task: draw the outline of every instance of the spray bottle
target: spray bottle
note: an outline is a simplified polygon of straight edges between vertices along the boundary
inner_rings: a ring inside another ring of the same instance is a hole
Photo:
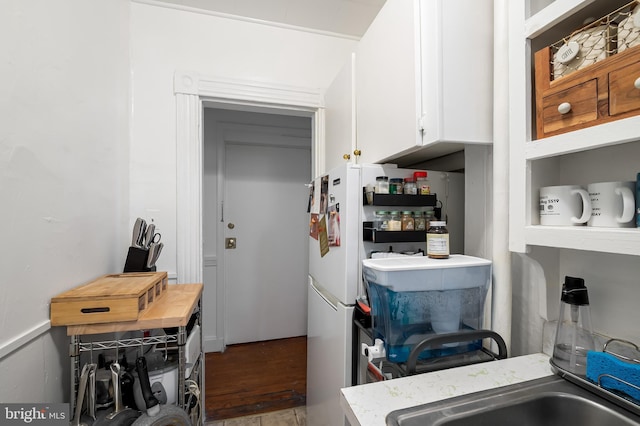
[[[562,289],[560,311],[552,360],[556,366],[571,373],[584,376],[586,372],[586,358],[588,350],[594,350],[595,346],[592,332],[588,293],[583,279],[566,276]]]

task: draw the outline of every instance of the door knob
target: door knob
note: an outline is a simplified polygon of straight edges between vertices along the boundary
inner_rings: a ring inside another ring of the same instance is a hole
[[[235,249],[236,247],[236,239],[232,237],[225,239],[225,248],[228,249]]]
[[[227,227],[229,228],[227,229],[234,229],[235,226],[234,223],[230,223],[232,222],[228,223]]]

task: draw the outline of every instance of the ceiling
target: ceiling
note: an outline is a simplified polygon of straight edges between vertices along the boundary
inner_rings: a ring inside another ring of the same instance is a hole
[[[360,38],[364,33],[386,0],[157,0],[157,1],[186,7],[199,9],[288,25],[308,28],[319,31],[334,33]]]

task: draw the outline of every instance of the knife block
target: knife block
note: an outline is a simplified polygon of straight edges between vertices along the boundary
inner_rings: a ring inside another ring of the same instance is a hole
[[[156,272],[156,266],[149,268],[146,266],[147,264],[149,254],[149,250],[136,247],[129,247],[123,273],[132,272]]]

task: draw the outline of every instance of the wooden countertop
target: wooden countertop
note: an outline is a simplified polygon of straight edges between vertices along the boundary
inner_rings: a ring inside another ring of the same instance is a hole
[[[168,286],[167,294],[155,302],[135,321],[125,321],[108,323],[77,325],[67,326],[67,335],[85,335],[140,330],[186,326],[195,307],[202,293],[203,283],[193,284],[176,284]]]

